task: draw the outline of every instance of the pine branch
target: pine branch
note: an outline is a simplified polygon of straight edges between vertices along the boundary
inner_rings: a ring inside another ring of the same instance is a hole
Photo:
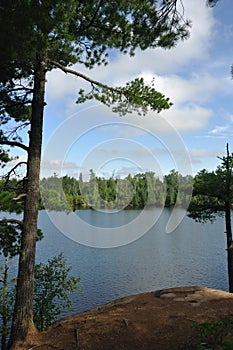
[[[0,145],[7,145],[13,147],[18,147],[28,152],[29,151],[29,147],[19,142],[15,141],[4,140],[0,140]]]
[[[27,165],[27,162],[22,161],[18,163],[3,177],[9,179],[10,175],[15,172],[16,168],[22,165]]]
[[[15,170],[20,166],[23,165],[27,165],[27,162],[22,162],[24,161],[17,163],[7,174],[2,177],[5,179],[4,190],[7,190],[7,186],[9,181],[10,181],[10,177],[12,173],[15,174]]]
[[[17,196],[18,197],[13,198],[14,201],[18,201],[18,200],[27,196],[27,194],[25,193],[23,193]]]
[[[95,20],[102,5],[103,1],[104,0],[100,0],[98,6],[97,4],[97,8],[93,16],[87,25],[82,28],[81,26],[81,29],[83,32],[92,26],[93,26]]]
[[[76,76],[85,80],[91,84],[91,85],[95,85],[101,88],[107,89],[118,93],[121,93],[121,91],[95,80],[84,74],[72,69],[66,67],[62,65],[58,62],[51,60],[49,60],[49,62],[67,74],[68,73]]]
[[[112,87],[95,80],[84,74],[72,69],[68,68],[53,60],[49,60],[49,62],[67,74],[68,73],[83,79],[91,84],[92,90],[88,93],[81,89],[79,92],[79,98],[77,99],[77,103],[83,103],[89,100],[94,99],[108,106],[112,106],[112,110],[122,116],[123,115],[136,111],[139,115],[147,113],[149,109],[158,113],[162,110],[170,108],[172,104],[163,94],[154,89],[154,81],[153,79],[151,85],[146,85],[143,78],[137,78],[129,82],[127,82],[125,86]]]
[[[207,6],[214,7],[218,1],[219,0],[207,0]]]
[[[0,220],[0,224],[6,222],[7,220],[7,223],[15,224],[21,226],[19,227],[23,227],[23,221],[15,219],[2,219],[4,220]]]

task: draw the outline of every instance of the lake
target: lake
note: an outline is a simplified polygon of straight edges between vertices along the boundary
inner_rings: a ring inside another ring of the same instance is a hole
[[[72,265],[72,274],[81,278],[81,284],[82,292],[77,291],[72,295],[73,307],[71,313],[77,313],[127,295],[172,287],[192,285],[201,285],[224,290],[228,289],[225,231],[223,218],[219,218],[213,223],[200,224],[185,216],[174,232],[167,234],[165,230],[171,213],[170,209],[148,209],[145,217],[140,217],[141,210],[128,210],[116,212],[100,212],[93,210],[81,210],[71,214],[56,212],[50,212],[49,217],[45,210],[39,213],[39,227],[43,230],[45,238],[37,246],[37,261],[45,261],[62,251],[67,259],[68,264]],[[83,230],[82,225],[75,224],[74,215],[84,222],[96,227],[96,231],[109,227],[118,228],[119,233],[122,227],[131,227],[130,222],[139,216],[141,221],[146,221],[153,216],[158,219],[147,232],[135,241],[115,248],[97,248],[83,245],[67,237],[54,226],[53,222],[60,222],[67,230],[67,234],[74,238],[76,233],[79,240],[79,231]],[[182,209],[176,209],[178,215]]]

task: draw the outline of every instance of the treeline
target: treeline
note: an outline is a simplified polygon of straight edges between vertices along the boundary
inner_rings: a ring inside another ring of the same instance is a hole
[[[40,209],[74,211],[78,209],[96,207],[94,208],[119,209],[142,208],[146,206],[162,206],[171,207],[176,204],[186,207],[189,201],[192,188],[193,179],[191,175],[183,176],[174,170],[162,178],[159,177],[153,172],[140,173],[133,176],[130,174],[123,179],[111,177],[107,179],[96,176],[92,169],[90,170],[89,181],[84,181],[81,173],[78,179],[67,176],[59,177],[55,174],[50,177],[42,179],[40,183],[40,202],[39,200]],[[14,211],[17,205],[20,213],[24,198],[24,192],[26,184],[25,180],[8,179],[0,181],[0,210],[11,211],[10,203],[14,202]]]
[[[55,174],[48,178],[43,178],[40,183],[41,188],[40,209],[44,208],[50,210],[74,210],[93,207],[97,208],[114,209],[119,209],[142,208],[146,206],[162,206],[171,207],[177,204],[181,206],[186,206],[190,199],[193,179],[191,175],[183,176],[174,170],[161,179],[153,172],[140,173],[133,176],[129,175],[123,179],[111,177],[107,179],[96,176],[92,169],[90,170],[89,181],[84,181],[81,173],[78,179],[66,176],[60,178]]]

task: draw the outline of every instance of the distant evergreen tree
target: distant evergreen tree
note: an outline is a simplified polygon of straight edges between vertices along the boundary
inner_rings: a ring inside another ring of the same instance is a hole
[[[193,197],[189,207],[189,216],[199,222],[214,221],[218,215],[225,215],[225,221],[227,245],[228,267],[229,287],[229,291],[233,293],[233,247],[231,221],[231,212],[233,201],[233,153],[229,153],[229,148],[227,143],[226,156],[220,158],[221,163],[215,171],[209,172],[205,169],[199,172],[194,178]]]

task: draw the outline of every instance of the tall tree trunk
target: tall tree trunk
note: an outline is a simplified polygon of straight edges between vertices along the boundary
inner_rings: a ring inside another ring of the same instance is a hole
[[[19,259],[16,298],[10,339],[8,348],[13,349],[15,344],[23,340],[27,337],[28,333],[35,330],[33,319],[34,278],[37,228],[38,210],[39,188],[40,165],[41,159],[42,131],[44,103],[46,68],[45,60],[46,56],[45,54],[38,55],[34,73],[34,86],[32,106],[31,125],[27,167],[26,194],[24,213],[20,255]]]
[[[227,250],[228,268],[228,272],[229,288],[229,292],[232,293],[233,293],[233,252],[232,239],[231,220],[231,206],[230,202],[226,202],[225,205],[225,223],[226,227],[227,245]]]
[[[232,176],[232,161],[229,150],[229,146],[227,142],[226,149],[226,151],[227,155],[225,160],[226,174],[226,183],[225,194],[226,198],[225,203],[225,223],[226,227],[227,245],[227,249],[228,269],[229,291],[229,292],[233,294],[233,244],[232,240],[231,219],[231,198]]]
[[[6,350],[7,344],[7,339],[8,319],[9,318],[8,311],[8,280],[9,260],[8,255],[5,259],[3,278],[3,296],[2,315],[2,339],[1,337],[2,350]]]

